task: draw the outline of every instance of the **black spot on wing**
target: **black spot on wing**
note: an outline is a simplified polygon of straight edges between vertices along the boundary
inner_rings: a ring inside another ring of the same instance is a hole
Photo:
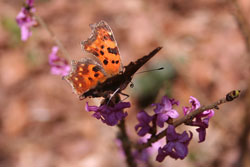
[[[106,59],[104,60],[103,61],[103,62],[106,66],[108,63],[108,61]]]
[[[95,73],[94,76],[95,77],[97,78],[99,75],[98,73]]]
[[[91,69],[95,72],[101,71],[99,70],[101,69],[97,66],[95,66]]]
[[[104,55],[104,52],[102,50],[100,51],[101,55]]]
[[[109,53],[117,55],[118,53],[118,48],[117,47],[113,48],[108,47],[107,49]]]

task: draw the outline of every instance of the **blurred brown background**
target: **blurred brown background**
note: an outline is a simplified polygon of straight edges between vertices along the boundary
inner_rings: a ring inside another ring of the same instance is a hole
[[[189,96],[193,96],[199,99],[202,104],[208,104],[220,98],[233,89],[239,89],[244,90],[241,98],[221,106],[210,123],[206,141],[197,145],[198,138],[194,128],[189,128],[196,134],[189,147],[189,156],[184,160],[175,160],[168,158],[161,164],[154,162],[155,155],[152,156],[153,164],[157,166],[167,166],[176,167],[181,165],[186,167],[199,166],[205,167],[250,166],[249,153],[249,117],[250,103],[249,90],[250,80],[250,55],[247,49],[245,40],[234,16],[235,8],[228,0],[191,0],[129,0],[123,1],[109,0],[103,1],[99,0],[35,0],[36,14],[41,16],[62,42],[72,59],[79,59],[84,56],[79,42],[88,38],[91,32],[89,24],[104,20],[109,23],[114,33],[121,52],[123,64],[125,65],[148,53],[157,46],[163,46],[163,50],[140,70],[156,68],[163,66],[166,70],[135,75],[133,81],[136,87],[125,90],[131,97],[126,100],[131,102],[133,107],[127,110],[130,116],[126,118],[129,125],[128,130],[133,139],[137,138],[134,129],[136,122],[136,113],[149,104],[160,100],[161,96],[165,94],[180,100],[181,105],[177,110],[181,113],[181,106],[187,105]],[[73,93],[69,85],[58,76],[51,75],[49,71],[48,56],[54,43],[46,31],[42,27],[32,28],[32,35],[27,42],[20,41],[20,33],[15,20],[23,2],[18,0],[0,0],[0,167],[125,167],[124,158],[115,144],[116,127],[107,127],[84,110],[85,101],[80,101]],[[250,21],[250,0],[239,0],[239,5],[244,16]],[[90,104],[98,104],[98,100],[89,99]],[[188,127],[181,126],[179,133]],[[153,109],[149,106],[147,112]]]

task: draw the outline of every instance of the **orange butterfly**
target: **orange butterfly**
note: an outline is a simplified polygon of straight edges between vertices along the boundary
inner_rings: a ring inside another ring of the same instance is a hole
[[[157,53],[162,47],[155,48],[152,52],[145,56],[139,59],[135,62],[132,62],[128,65],[124,67],[121,62],[120,53],[113,33],[111,29],[105,21],[101,21],[98,23],[89,26],[92,28],[92,35],[85,41],[81,42],[82,45],[85,51],[93,54],[93,58],[84,58],[80,61],[72,61],[72,67],[71,71],[68,75],[63,78],[72,86],[73,90],[79,97],[81,99],[88,97],[107,97],[111,94],[115,92],[121,93],[127,86],[130,83],[135,72]]]

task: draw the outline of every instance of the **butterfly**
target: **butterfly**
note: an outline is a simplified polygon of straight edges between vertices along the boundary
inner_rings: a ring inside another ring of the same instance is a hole
[[[92,58],[84,58],[79,61],[73,60],[71,64],[71,71],[68,75],[63,77],[72,87],[74,92],[78,95],[81,100],[87,97],[108,97],[114,93],[122,93],[121,91],[125,89],[131,82],[133,76],[136,72],[139,69],[149,60],[161,50],[161,47],[158,47],[148,54],[149,55],[144,56],[136,61],[130,63],[125,67],[122,65],[120,53],[113,33],[109,25],[105,21],[101,21],[90,25],[92,32],[91,36],[86,40],[81,43],[83,49],[88,52],[92,54]]]

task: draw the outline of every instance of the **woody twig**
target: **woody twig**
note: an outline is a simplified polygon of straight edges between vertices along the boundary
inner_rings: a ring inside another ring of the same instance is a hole
[[[56,36],[53,31],[49,28],[45,22],[40,16],[36,15],[34,15],[35,18],[38,22],[49,34],[52,38],[56,44],[60,49],[62,52],[65,59],[70,62],[70,58],[69,54],[61,42]]]

